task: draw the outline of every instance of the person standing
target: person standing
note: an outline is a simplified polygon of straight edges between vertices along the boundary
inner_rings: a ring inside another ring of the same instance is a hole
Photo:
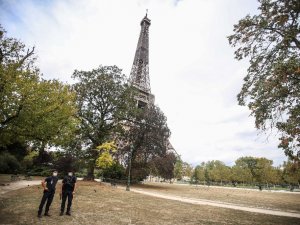
[[[69,173],[68,171],[68,176],[65,177],[62,182],[62,188],[61,193],[62,197],[61,210],[60,216],[62,216],[64,212],[66,199],[68,199],[67,210],[66,215],[72,216],[71,215],[71,211],[70,213],[73,197],[74,193],[75,195],[76,185],[76,180],[77,180],[75,176],[73,176],[73,172],[71,170]]]
[[[52,176],[47,177],[46,179],[41,182],[43,189],[44,187],[43,195],[42,199],[40,203],[38,213],[38,217],[41,218],[44,205],[46,204],[44,216],[50,216],[48,212],[49,212],[49,208],[51,204],[54,197],[56,185],[58,180],[57,176],[58,172],[57,171],[53,171]],[[47,200],[47,204],[46,202]]]

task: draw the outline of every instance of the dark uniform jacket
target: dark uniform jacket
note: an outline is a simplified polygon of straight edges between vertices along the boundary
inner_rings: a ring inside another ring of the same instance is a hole
[[[75,185],[76,181],[77,180],[75,176],[67,176],[63,179],[62,183],[63,183],[62,191],[65,192],[73,192],[74,190]]]
[[[58,179],[56,176],[52,176],[48,177],[45,179],[46,185],[47,188],[49,192],[55,192],[56,186]]]

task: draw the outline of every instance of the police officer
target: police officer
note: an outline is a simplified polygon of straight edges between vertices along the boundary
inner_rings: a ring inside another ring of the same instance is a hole
[[[63,179],[62,184],[63,182],[61,193],[62,197],[61,210],[60,216],[62,216],[64,212],[66,199],[68,198],[67,210],[66,215],[72,216],[71,215],[71,211],[70,213],[73,197],[74,193],[75,195],[76,185],[76,180],[77,180],[75,176],[73,176],[73,172],[71,171],[69,171],[67,176]]]
[[[47,200],[47,204],[46,204],[44,216],[50,216],[48,212],[54,196],[55,192],[55,188],[58,180],[57,176],[58,172],[57,171],[53,171],[52,176],[47,177],[46,179],[42,181],[42,187],[44,188],[43,195],[40,205],[39,204],[38,217],[40,218],[42,217],[42,213],[44,205],[46,202]]]

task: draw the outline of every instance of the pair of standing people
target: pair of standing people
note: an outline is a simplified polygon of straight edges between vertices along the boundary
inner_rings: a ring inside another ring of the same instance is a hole
[[[38,217],[40,218],[42,217],[42,213],[44,205],[46,204],[44,215],[45,216],[50,216],[49,213],[49,209],[54,197],[56,186],[58,179],[57,174],[58,176],[58,171],[53,171],[53,174],[42,181],[42,186],[44,189],[43,196],[40,205],[39,204]],[[76,180],[77,180],[75,176],[73,176],[73,172],[69,171],[67,176],[65,176],[62,182],[62,187],[60,195],[62,199],[60,216],[62,216],[64,212],[66,200],[68,199],[67,210],[66,215],[71,215],[71,208],[73,197],[75,193],[76,187]]]

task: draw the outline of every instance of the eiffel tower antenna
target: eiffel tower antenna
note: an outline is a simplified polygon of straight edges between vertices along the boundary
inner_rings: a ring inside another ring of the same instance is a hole
[[[141,25],[141,29],[139,38],[132,67],[130,75],[130,81],[133,86],[138,90],[138,95],[136,96],[138,108],[143,108],[150,104],[154,104],[154,95],[151,94],[150,82],[149,73],[149,28],[151,24],[151,20],[147,16],[148,10],[147,8],[145,17],[142,20],[140,24]]]

